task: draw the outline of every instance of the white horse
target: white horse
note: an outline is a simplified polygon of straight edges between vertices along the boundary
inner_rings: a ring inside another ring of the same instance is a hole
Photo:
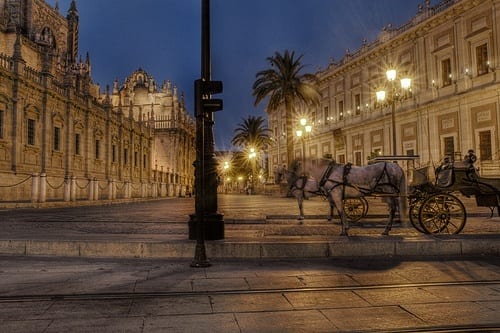
[[[294,162],[292,165],[292,171],[288,172],[282,167],[278,168],[277,175],[276,174],[277,183],[280,183],[284,175],[289,186],[287,194],[293,195],[297,200],[299,211],[298,221],[302,221],[305,217],[303,209],[303,201],[315,196],[321,196],[326,197],[324,192],[321,189],[317,180],[306,175],[299,175],[298,172],[299,164]],[[333,220],[333,212],[334,206],[330,204],[330,213],[328,217],[328,221]]]
[[[400,220],[406,219],[406,180],[403,169],[397,163],[381,162],[361,167],[357,167],[350,164],[338,164],[334,161],[328,160],[321,160],[319,165],[313,167],[306,173],[299,174],[299,167],[297,162],[293,162],[289,171],[278,167],[277,174],[278,182],[284,175],[290,188],[290,192],[297,198],[300,212],[299,219],[303,218],[302,201],[309,195],[323,195],[328,199],[332,213],[335,206],[339,213],[342,225],[341,235],[348,235],[349,223],[343,208],[344,199],[376,195],[381,196],[388,205],[390,215],[383,234],[388,235],[392,227],[393,220],[399,203]]]

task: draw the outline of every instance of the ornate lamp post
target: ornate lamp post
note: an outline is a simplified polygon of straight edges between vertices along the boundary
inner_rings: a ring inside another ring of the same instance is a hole
[[[305,155],[305,150],[306,152],[305,143],[306,137],[311,133],[312,129],[312,125],[308,124],[307,123],[307,119],[305,118],[301,118],[300,121],[300,126],[298,130],[296,130],[296,134],[299,139],[301,140],[302,146],[302,167],[304,171],[305,169],[305,162],[306,164]]]
[[[407,77],[403,77],[400,81],[402,91],[404,96],[402,96],[401,91],[397,90],[395,86],[395,81],[397,77],[397,70],[392,68],[386,71],[386,76],[390,86],[390,95],[391,111],[392,151],[393,156],[397,155],[396,133],[395,114],[395,104],[396,100],[399,100],[406,96],[406,92],[410,91],[411,85],[411,78]],[[385,101],[387,95],[385,90],[380,90],[376,92],[377,103],[378,102],[380,103]]]

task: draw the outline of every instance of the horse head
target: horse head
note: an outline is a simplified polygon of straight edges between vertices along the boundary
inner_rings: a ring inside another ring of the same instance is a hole
[[[290,164],[290,172],[295,173],[293,174],[298,174],[302,167],[302,163],[301,162],[297,160],[293,160]]]
[[[283,177],[285,179],[288,184],[290,184],[294,183],[299,176],[298,175],[300,168],[300,162],[292,162],[290,171],[289,169],[288,169],[284,166],[278,166],[274,172],[275,176],[275,184],[279,184],[283,181]]]
[[[284,175],[285,171],[285,168],[282,166],[278,166],[275,170],[274,174],[275,174],[274,180],[275,178],[275,184],[280,184]]]

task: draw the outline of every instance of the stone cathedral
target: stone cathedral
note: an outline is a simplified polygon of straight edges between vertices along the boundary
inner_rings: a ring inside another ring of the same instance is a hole
[[[195,158],[194,135],[194,121],[185,108],[183,96],[169,80],[158,86],[153,77],[140,67],[121,83],[115,81],[112,87],[106,87],[103,92],[92,80],[90,55],[80,56],[78,47],[79,17],[76,4],[73,0],[66,15],[61,14],[57,4],[53,7],[42,0],[0,0],[0,202],[17,201],[44,202],[48,201],[109,200],[140,197],[181,196],[191,193],[194,181],[194,169],[192,165]]]

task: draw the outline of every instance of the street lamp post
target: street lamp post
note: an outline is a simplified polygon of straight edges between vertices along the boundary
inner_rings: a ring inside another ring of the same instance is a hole
[[[296,130],[296,134],[299,139],[301,140],[302,146],[302,167],[304,171],[305,169],[305,162],[306,164],[305,155],[305,150],[306,152],[305,144],[305,140],[307,136],[311,133],[312,129],[312,125],[308,124],[307,123],[307,119],[305,118],[301,118],[300,121],[300,126],[298,130]]]
[[[387,70],[386,73],[387,80],[389,81],[390,87],[391,118],[392,152],[393,156],[397,156],[396,131],[395,108],[396,99],[401,99],[402,97],[400,93],[396,91],[395,82],[397,75],[396,69],[392,69]],[[411,79],[408,77],[403,77],[400,81],[402,89],[405,93],[410,90],[411,86]],[[385,90],[380,90],[376,92],[377,102],[384,102],[387,94]]]
[[[251,186],[250,193],[248,194],[253,194],[255,190],[255,162],[257,154],[256,155],[255,148],[250,148],[250,151],[248,156],[251,163]]]

